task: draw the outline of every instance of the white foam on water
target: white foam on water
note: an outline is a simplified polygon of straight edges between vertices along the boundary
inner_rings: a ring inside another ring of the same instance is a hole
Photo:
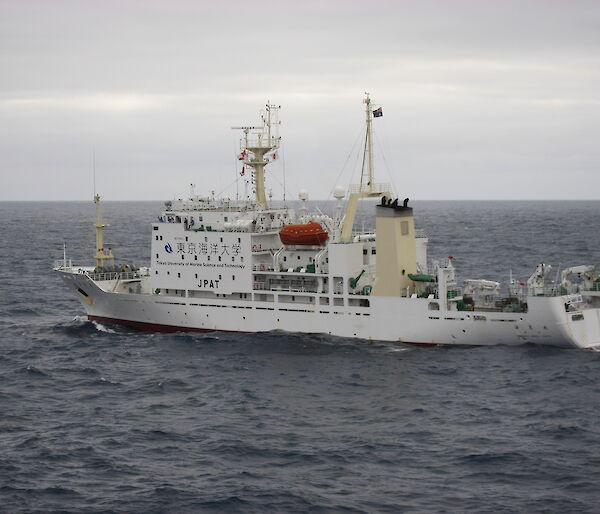
[[[110,333],[116,333],[114,330],[107,327],[96,321],[92,321],[93,324],[96,329],[101,332]]]

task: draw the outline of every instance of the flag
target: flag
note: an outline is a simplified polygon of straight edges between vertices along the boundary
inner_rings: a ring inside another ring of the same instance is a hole
[[[275,151],[272,155],[273,160],[276,160],[277,158],[277,154]]]
[[[243,176],[245,175],[245,167],[242,167],[240,175]]]
[[[383,107],[379,107],[379,108],[373,111],[373,115],[375,118],[384,116],[383,115],[382,108]]]
[[[246,155],[246,151],[244,151],[238,156],[238,160],[242,161],[243,160],[245,159]]]

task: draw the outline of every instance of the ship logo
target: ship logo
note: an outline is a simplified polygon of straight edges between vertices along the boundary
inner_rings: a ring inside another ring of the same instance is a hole
[[[173,253],[173,250],[170,244],[168,242],[164,247],[165,251],[170,254],[171,253]]]

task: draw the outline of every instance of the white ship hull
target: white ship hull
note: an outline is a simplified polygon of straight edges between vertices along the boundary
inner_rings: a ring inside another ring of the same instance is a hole
[[[559,275],[551,274],[551,266],[540,263],[526,284],[510,280],[508,296],[502,297],[500,283],[488,280],[467,280],[463,289],[457,281],[452,260],[427,262],[427,236],[416,228],[409,199],[392,198],[390,184],[377,183],[373,173],[371,127],[373,116],[382,117],[381,107],[374,110],[367,93],[365,100],[366,132],[360,184],[350,185],[344,208],[344,189],[335,188],[336,214],[333,218],[320,212],[309,214],[304,204],[298,219],[291,208],[269,206],[264,183],[264,168],[275,158],[281,142],[276,132],[278,106],[268,104],[258,127],[244,126],[240,149],[241,176],[250,168],[255,198],[236,199],[194,196],[166,202],[164,210],[151,227],[150,267],[139,270],[133,265],[115,265],[112,249],[104,247],[100,197],[94,196],[96,208],[96,266],[75,268],[67,261],[66,254],[55,269],[76,292],[90,319],[118,323],[140,329],[160,331],[215,331],[260,332],[275,330],[329,334],[334,336],[422,345],[512,345],[528,343],[567,347],[600,348],[600,278],[591,264],[567,268]],[[377,199],[374,233],[355,232],[354,223],[359,199]],[[308,193],[301,191],[299,197],[305,205]]]
[[[542,297],[527,297],[529,309],[526,313],[428,310],[429,300],[425,298],[372,297],[370,307],[319,308],[321,306],[249,301],[211,300],[147,294],[116,293],[108,290],[114,285],[114,281],[95,282],[86,274],[58,270],[66,282],[76,290],[83,290],[88,295],[78,294],[90,320],[116,323],[138,329],[161,332],[188,331],[228,331],[249,333],[276,330],[310,333],[321,333],[343,337],[421,345],[515,345],[529,343],[554,346],[593,349],[600,347],[600,309],[587,309],[582,312],[565,312],[566,296]]]

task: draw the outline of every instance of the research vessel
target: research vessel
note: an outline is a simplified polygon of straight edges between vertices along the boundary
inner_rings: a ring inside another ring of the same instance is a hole
[[[142,330],[165,332],[182,331],[228,331],[248,333],[275,330],[329,334],[333,336],[419,345],[513,345],[526,343],[593,349],[600,349],[600,280],[593,265],[570,267],[557,274],[548,265],[538,264],[526,284],[511,280],[505,292],[498,281],[467,280],[459,284],[451,258],[429,263],[427,255],[428,237],[416,227],[409,199],[398,199],[388,184],[375,182],[373,163],[372,122],[384,113],[366,94],[364,100],[366,125],[363,163],[359,184],[333,190],[337,206],[335,215],[307,212],[305,191],[299,195],[303,205],[297,214],[286,205],[272,206],[265,190],[265,169],[276,156],[281,144],[278,128],[278,106],[267,103],[258,125],[238,127],[242,132],[238,157],[242,174],[248,172],[254,192],[241,200],[191,194],[189,198],[169,201],[152,225],[151,266],[116,265],[112,250],[104,247],[100,196],[96,195],[96,245],[94,266],[77,266],[64,255],[54,268],[81,301],[89,320],[115,323]],[[355,220],[359,200],[372,198],[375,231],[356,231]]]

